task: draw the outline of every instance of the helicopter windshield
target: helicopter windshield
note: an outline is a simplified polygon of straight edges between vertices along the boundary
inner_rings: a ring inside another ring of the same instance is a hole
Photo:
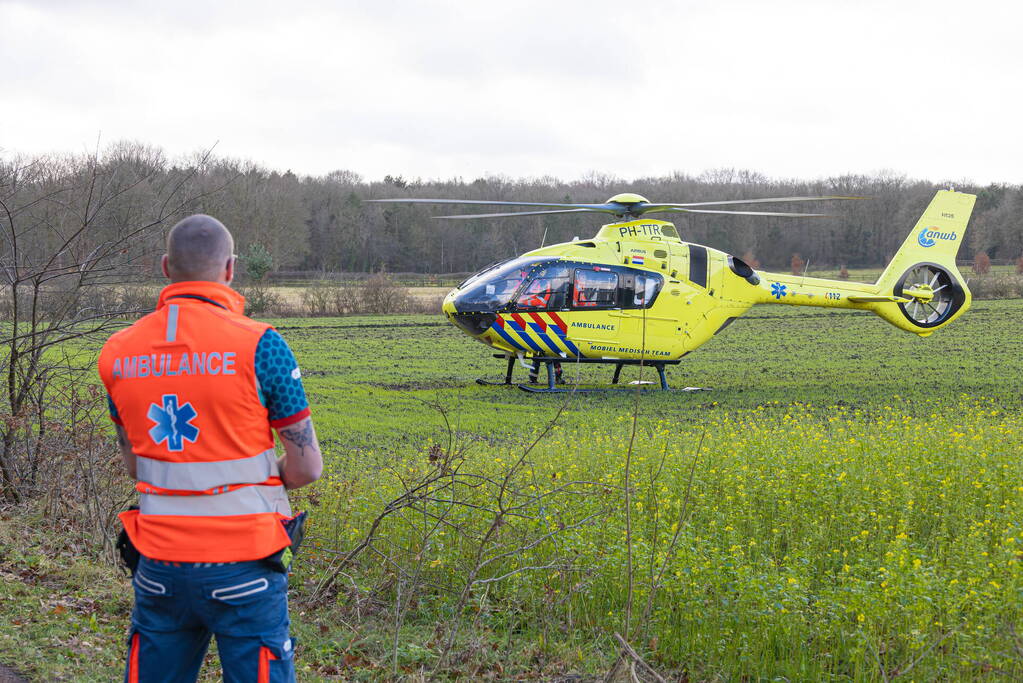
[[[513,260],[514,259],[509,258],[495,262],[476,273],[470,276],[457,285],[457,289],[463,289],[470,285],[475,283],[490,273]]]
[[[457,296],[456,305],[459,311],[491,311],[508,304],[521,284],[535,267],[552,261],[555,257],[520,257],[474,276],[466,281],[464,291]]]

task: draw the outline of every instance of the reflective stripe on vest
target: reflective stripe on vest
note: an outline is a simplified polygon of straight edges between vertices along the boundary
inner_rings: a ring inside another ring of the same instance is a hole
[[[279,513],[286,516],[292,515],[284,487],[279,486],[245,486],[218,495],[176,496],[149,494],[140,494],[140,514],[147,515],[210,516],[230,516],[269,513]]]
[[[244,484],[224,485],[200,491],[194,490],[172,489],[157,487],[142,481],[137,482],[135,488],[138,493],[159,495],[180,496],[218,495],[244,487],[251,486],[284,486],[283,482],[280,477],[271,477],[264,481],[257,484]]]
[[[139,481],[164,489],[202,491],[225,485],[236,484],[260,484],[270,478],[279,476],[275,450],[270,449],[254,456],[231,460],[180,462],[161,460],[136,455],[137,474]]]

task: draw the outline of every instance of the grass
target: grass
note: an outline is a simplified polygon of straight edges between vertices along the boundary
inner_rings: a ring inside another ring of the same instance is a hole
[[[565,399],[473,384],[473,377],[501,375],[504,364],[436,316],[287,319],[278,323],[300,360],[328,463],[325,479],[298,499],[313,512],[309,542],[293,576],[293,609],[301,680],[382,680],[433,668],[443,647],[441,624],[460,623],[452,658],[442,669],[454,678],[552,678],[566,673],[597,677],[614,663],[613,632],[628,632],[642,656],[661,670],[699,680],[766,679],[811,680],[994,680],[1023,676],[1018,618],[1023,611],[1023,424],[1019,301],[984,301],[951,327],[924,340],[899,332],[869,314],[757,308],[668,373],[674,385],[712,386],[711,393],[647,393],[641,399],[631,466],[630,553],[623,489],[635,396],[631,392],[572,396],[559,422],[512,476],[526,516],[498,528],[497,543],[514,547],[545,539],[504,559],[497,544],[483,552],[490,562],[477,584],[461,608],[455,598],[488,526],[496,489],[462,490],[460,506],[433,502],[382,522],[374,549],[346,568],[340,591],[323,604],[309,598],[337,554],[356,546],[384,505],[435,469],[431,448],[459,452],[461,472],[494,479],[505,475]],[[119,675],[123,635],[130,601],[125,580],[29,513],[0,514],[1,658],[44,680],[111,680]],[[609,368],[565,368],[586,382],[609,379]],[[449,524],[429,533],[425,515],[444,513]],[[414,591],[413,603],[394,609],[399,590]],[[660,573],[665,579],[642,620],[652,585]],[[630,555],[634,598],[627,605]],[[446,430],[438,406],[453,423]]]

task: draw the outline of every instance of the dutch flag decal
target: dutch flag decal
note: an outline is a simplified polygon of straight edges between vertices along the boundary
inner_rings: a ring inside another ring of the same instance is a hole
[[[645,257],[643,256],[633,256],[631,259],[632,263],[636,265],[644,265],[645,263]]]

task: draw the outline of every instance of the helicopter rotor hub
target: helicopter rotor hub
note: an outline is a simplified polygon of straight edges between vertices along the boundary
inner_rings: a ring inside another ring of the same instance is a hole
[[[904,295],[920,302],[924,303],[932,301],[935,295],[932,287],[926,283],[918,283],[903,291]]]

